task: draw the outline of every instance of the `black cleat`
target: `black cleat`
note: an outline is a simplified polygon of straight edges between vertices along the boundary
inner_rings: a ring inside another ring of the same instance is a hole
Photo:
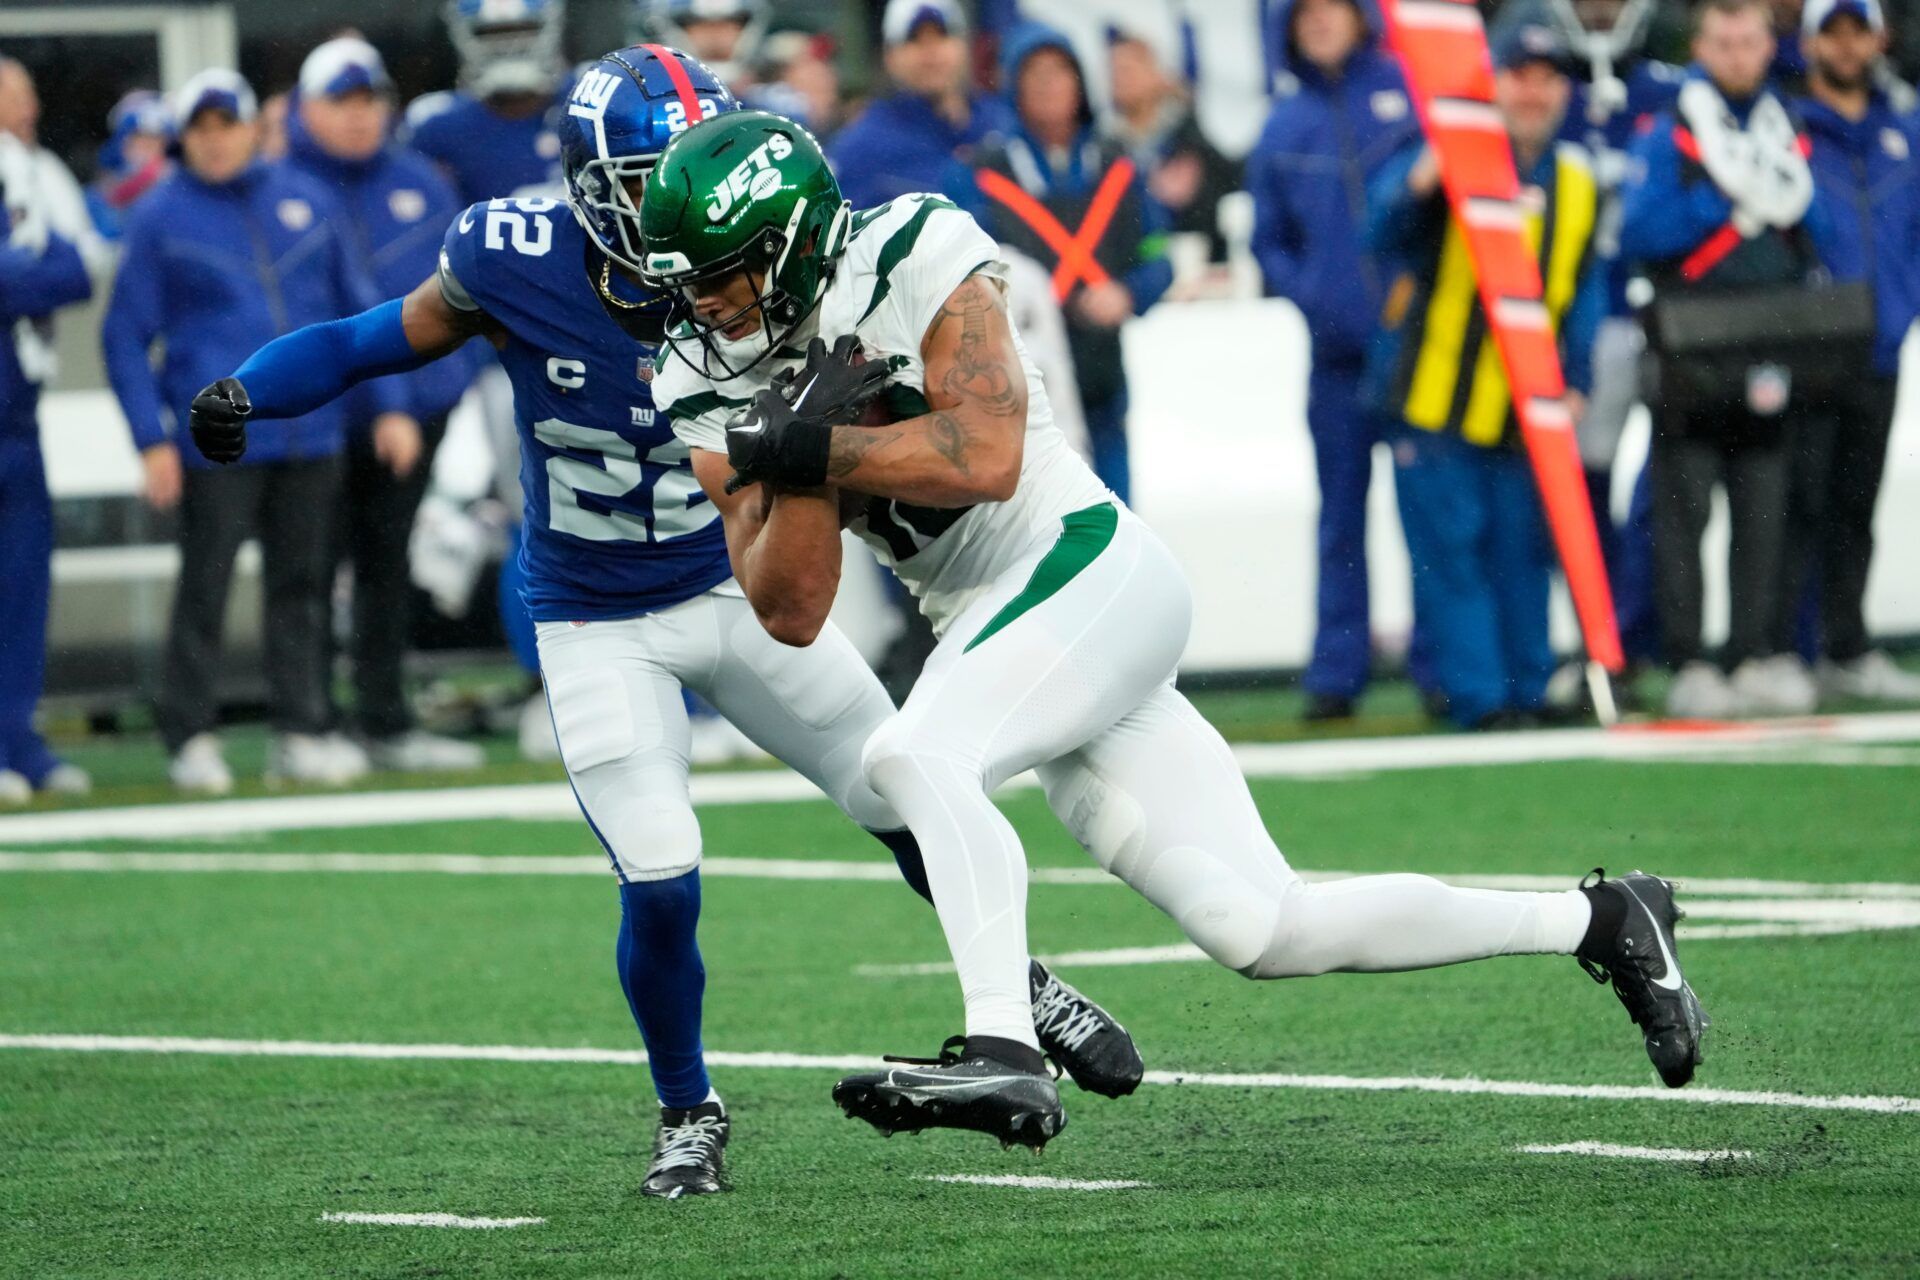
[[[1611,981],[1616,994],[1644,1036],[1648,1055],[1666,1086],[1677,1089],[1689,1082],[1702,1058],[1702,1039],[1710,1021],[1682,973],[1677,957],[1674,924],[1681,918],[1670,882],[1638,871],[1610,882],[1597,867],[1583,889],[1618,895],[1625,914],[1617,930],[1575,953],[1578,961],[1597,983]]]
[[[1030,990],[1034,1027],[1042,1052],[1058,1064],[1080,1089],[1116,1099],[1134,1092],[1143,1079],[1144,1063],[1128,1031],[1105,1010],[1036,961],[1030,961]]]
[[[669,1199],[716,1193],[729,1189],[723,1180],[722,1160],[730,1126],[722,1104],[715,1100],[686,1110],[662,1107],[660,1126],[656,1136],[653,1159],[641,1188],[644,1195]]]
[[[971,1129],[995,1137],[1004,1146],[1025,1145],[1037,1153],[1066,1126],[1066,1114],[1053,1079],[1042,1069],[1035,1071],[990,1055],[977,1043],[958,1036],[948,1039],[938,1059],[887,1058],[896,1065],[885,1070],[848,1076],[835,1085],[832,1096],[850,1118],[864,1119],[885,1135],[936,1128]]]

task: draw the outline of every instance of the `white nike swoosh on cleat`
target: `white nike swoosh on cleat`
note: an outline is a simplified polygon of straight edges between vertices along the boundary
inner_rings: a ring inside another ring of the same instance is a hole
[[[1654,984],[1665,990],[1679,991],[1684,985],[1676,958],[1666,944],[1664,931],[1648,906],[1629,885],[1622,883],[1622,887],[1626,890],[1640,908],[1647,913],[1653,926],[1653,933],[1664,963],[1665,971],[1664,976],[1653,980]]]

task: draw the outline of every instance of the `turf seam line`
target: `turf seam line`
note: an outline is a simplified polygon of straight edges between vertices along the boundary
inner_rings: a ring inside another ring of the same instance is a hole
[[[1698,1087],[1670,1091],[1664,1087],[1487,1080],[1471,1077],[1363,1077],[1325,1074],[1181,1072],[1158,1070],[1145,1072],[1145,1083],[1160,1086],[1303,1089],[1631,1101],[1643,1100],[1704,1105],[1744,1105],[1882,1114],[1920,1114],[1920,1098],[1894,1095],[1821,1095]],[[44,1033],[40,1034],[0,1034],[0,1049],[55,1051],[435,1061],[451,1060],[565,1064],[640,1065],[647,1061],[644,1051],[592,1048],[253,1040],[150,1036]],[[789,1053],[708,1051],[709,1066],[746,1069],[870,1070],[887,1065],[878,1055],[810,1055]]]
[[[1579,1155],[1667,1162],[1699,1162],[1752,1159],[1754,1152],[1734,1149],[1714,1150],[1698,1150],[1675,1148],[1654,1148],[1589,1141],[1577,1141],[1560,1144],[1525,1144],[1515,1147],[1516,1151],[1529,1154],[1554,1155]]]

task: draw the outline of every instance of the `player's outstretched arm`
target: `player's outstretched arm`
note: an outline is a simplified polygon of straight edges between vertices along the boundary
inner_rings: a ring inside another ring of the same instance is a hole
[[[842,567],[838,494],[830,487],[799,489],[752,483],[729,494],[726,486],[734,469],[726,454],[694,448],[691,458],[697,480],[721,512],[733,571],[764,629],[777,641],[800,648],[812,643],[823,627],[837,592]]]
[[[928,327],[921,346],[930,413],[883,427],[834,426],[826,472],[830,483],[856,492],[934,507],[956,507],[1011,498],[1021,470],[1028,405],[1027,382],[1008,319],[1002,288],[996,280],[976,273],[954,290]]]
[[[245,423],[251,418],[292,418],[321,406],[367,379],[413,370],[451,353],[473,336],[490,332],[493,323],[482,313],[457,310],[448,302],[438,276],[429,278],[403,299],[396,299],[346,319],[308,326],[277,338],[256,351],[230,378],[221,379],[203,390],[192,402],[189,425],[196,444],[211,461],[236,461],[245,449]]]

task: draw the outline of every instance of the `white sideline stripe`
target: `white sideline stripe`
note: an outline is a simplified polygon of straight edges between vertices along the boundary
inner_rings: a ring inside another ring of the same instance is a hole
[[[606,876],[611,872],[601,855],[497,855],[351,852],[295,853],[252,851],[193,852],[72,850],[22,853],[0,851],[0,872],[307,873],[401,873],[518,876]],[[1691,895],[1920,901],[1920,884],[1885,882],[1819,882],[1738,878],[1697,878],[1674,877],[1685,896],[1684,906],[1695,916],[1709,914],[1707,904]],[[702,875],[715,877],[893,882],[899,873],[889,861],[710,857],[701,862]],[[1481,875],[1441,873],[1437,878],[1460,887],[1530,891],[1565,890],[1574,882],[1570,875],[1518,874]],[[1122,882],[1096,867],[1032,868],[1032,881],[1043,884],[1117,886]],[[1301,878],[1314,882],[1336,881],[1367,873],[1335,870],[1302,870]],[[1731,906],[1714,914],[1733,914]]]
[[[182,853],[139,851],[63,851],[47,853],[0,853],[0,872],[94,872],[205,873],[400,873],[484,876],[586,876],[605,879],[612,875],[607,858],[597,855],[524,856],[511,855],[238,852]],[[891,861],[865,861],[715,857],[701,861],[702,876],[757,879],[898,882],[901,874]],[[1031,878],[1035,883],[1075,885],[1120,883],[1098,868],[1033,868]]]
[[[1734,940],[1773,937],[1813,937],[1920,927],[1920,920],[1897,922],[1855,921],[1778,922],[1725,925],[1698,925],[1682,922],[1677,936],[1684,941]],[[1209,962],[1212,958],[1190,942],[1164,945],[1076,951],[1037,956],[1040,963],[1058,968],[1126,967],[1174,963]],[[902,977],[953,974],[956,968],[951,960],[884,964],[860,964],[852,972],[862,977]]]
[[[414,1226],[467,1229],[500,1229],[543,1224],[547,1220],[540,1217],[495,1218],[479,1217],[466,1217],[445,1213],[391,1213],[329,1212],[320,1215],[319,1221],[327,1222],[374,1225]]]
[[[1569,1154],[1656,1161],[1694,1163],[1719,1160],[1740,1160],[1752,1158],[1753,1152],[1742,1150],[1696,1150],[1673,1148],[1656,1148],[1622,1145],[1590,1141],[1580,1141],[1553,1145],[1529,1144],[1514,1148],[1521,1153],[1548,1155]]]
[[[1234,755],[1249,778],[1321,778],[1386,771],[1595,760],[1673,763],[1681,759],[1708,763],[1719,752],[1746,754],[1808,744],[1912,743],[1920,740],[1920,712],[1891,712],[1728,725],[1681,734],[1640,728],[1559,730],[1469,735],[1433,735],[1235,746]],[[327,794],[86,809],[0,816],[0,843],[98,839],[160,839],[220,836],[273,830],[314,829],[488,819],[561,820],[578,818],[578,806],[566,784],[521,785]],[[729,773],[695,773],[690,791],[695,806],[823,799],[807,780],[783,768]],[[1012,789],[1035,788],[1037,780],[1028,772],[1007,784]]]
[[[1581,1085],[1439,1077],[1366,1077],[1277,1073],[1193,1073],[1150,1070],[1143,1075],[1147,1084],[1213,1087],[1412,1092],[1513,1097],[1659,1101],[1711,1105],[1746,1105],[1887,1114],[1920,1114],[1920,1098],[1894,1095],[1820,1095],[1692,1087],[1675,1091],[1655,1086]],[[71,1034],[0,1034],[0,1049],[352,1059],[497,1061],[502,1062],[637,1065],[647,1062],[643,1051],[590,1048],[249,1040],[150,1036]],[[710,1065],[748,1069],[872,1070],[886,1065],[880,1057],[708,1051],[706,1058]]]
[[[1016,1188],[1088,1191],[1099,1191],[1144,1188],[1151,1187],[1151,1183],[1135,1180],[1085,1180],[1045,1176],[948,1174],[950,1175],[922,1175],[917,1180],[944,1183]]]

